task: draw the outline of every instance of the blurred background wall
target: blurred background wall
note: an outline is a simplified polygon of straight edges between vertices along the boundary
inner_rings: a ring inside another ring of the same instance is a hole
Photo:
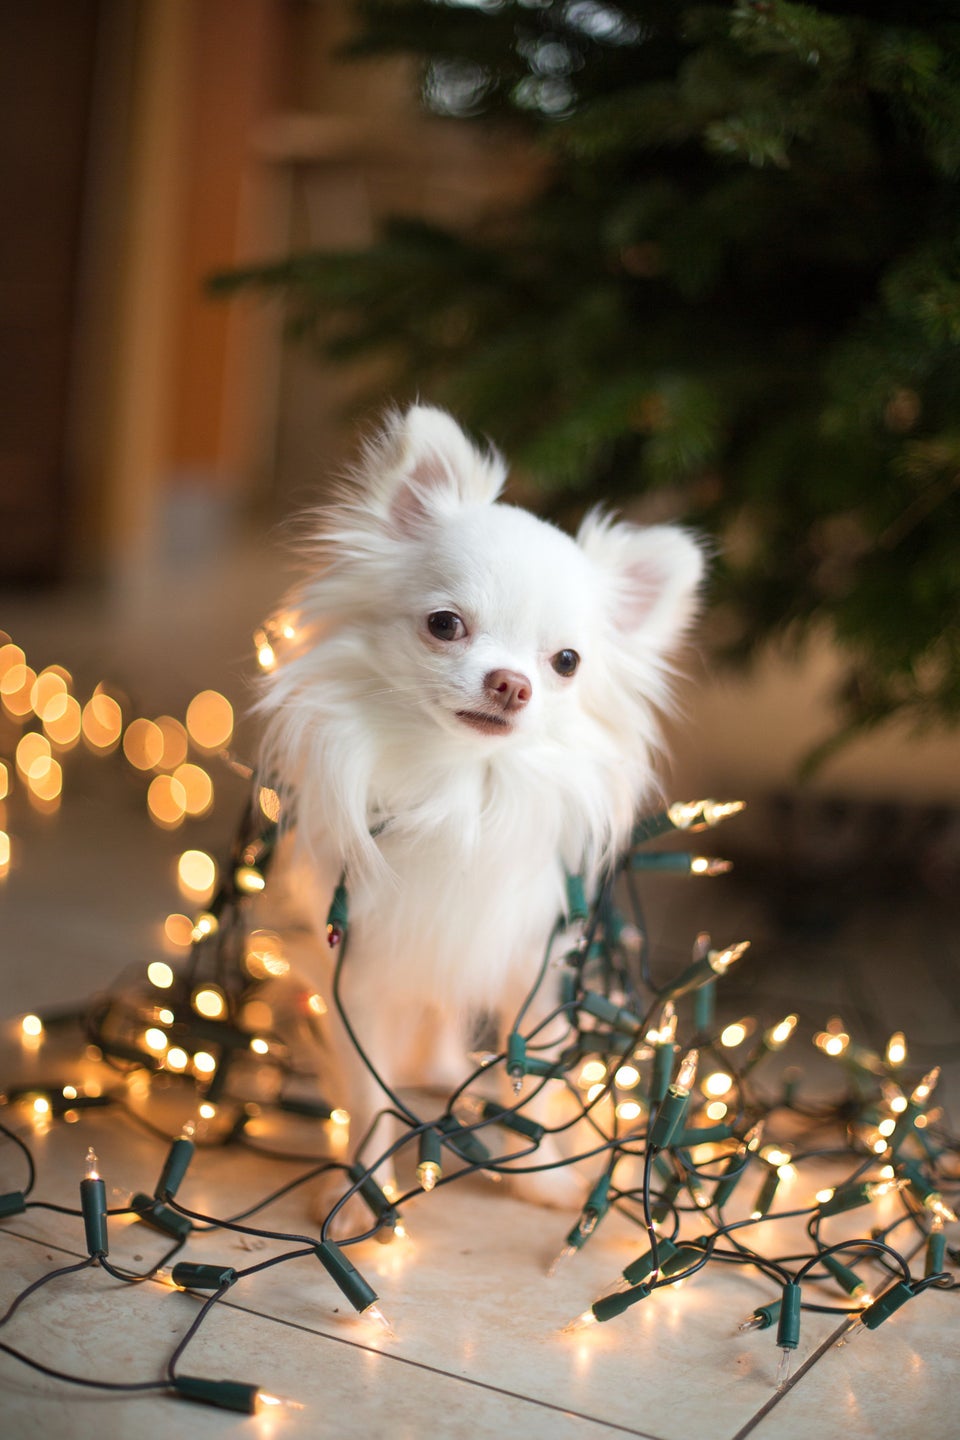
[[[396,210],[456,223],[530,188],[539,164],[516,140],[425,117],[416,105],[410,67],[402,59],[344,66],[336,56],[348,26],[347,4],[328,0],[40,0],[0,7],[0,175],[5,211],[0,257],[2,581],[18,607],[38,587],[91,587],[119,612],[152,605],[162,588],[204,567],[239,536],[267,536],[277,522],[311,499],[352,448],[355,436],[343,417],[352,395],[371,383],[371,366],[335,369],[284,345],[279,307],[260,299],[210,300],[203,287],[210,273],[301,248],[365,245],[382,217]],[[746,680],[701,673],[686,692],[687,713],[675,740],[677,789],[766,796],[793,789],[799,756],[831,729],[826,700],[838,668],[830,647],[813,645],[799,661],[772,656]],[[890,725],[830,760],[813,783],[813,794],[952,810],[960,798],[960,767],[955,737],[939,734],[919,741]]]

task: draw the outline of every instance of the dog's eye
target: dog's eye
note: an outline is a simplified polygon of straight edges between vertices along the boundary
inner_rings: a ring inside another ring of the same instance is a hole
[[[464,637],[466,633],[466,627],[462,619],[453,612],[442,610],[427,616],[427,627],[432,637],[445,641],[454,641]]]
[[[552,666],[557,673],[565,678],[573,675],[579,666],[580,660],[579,654],[571,649],[563,649],[555,654],[551,660]]]

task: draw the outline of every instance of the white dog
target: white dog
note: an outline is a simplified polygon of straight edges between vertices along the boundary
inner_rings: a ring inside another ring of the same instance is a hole
[[[496,1010],[510,1020],[535,980],[552,927],[565,906],[565,874],[581,873],[588,887],[629,838],[635,813],[656,794],[657,713],[669,702],[670,654],[690,623],[703,568],[701,548],[685,531],[669,525],[640,528],[591,513],[574,539],[528,512],[496,501],[507,475],[499,455],[477,451],[448,414],[419,405],[392,417],[366,451],[348,492],[320,518],[315,567],[292,599],[296,637],[268,681],[262,706],[267,718],[262,770],[289,790],[295,867],[287,879],[309,902],[315,929],[324,937],[330,900],[342,876],[349,891],[349,943],[340,984],[344,1010],[362,1048],[388,1084],[455,1084],[470,1071],[462,1037],[471,1013]],[[360,1139],[386,1098],[334,1016],[352,1131]],[[557,1173],[527,1178],[531,1197],[568,1204],[570,1185]],[[556,1004],[551,991],[540,1014]]]

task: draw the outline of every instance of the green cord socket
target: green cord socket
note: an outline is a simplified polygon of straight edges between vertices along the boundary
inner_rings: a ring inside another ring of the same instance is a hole
[[[702,1035],[710,1029],[714,1019],[716,1004],[716,984],[715,980],[706,983],[696,989],[693,996],[693,1020],[695,1032]]]
[[[330,1241],[321,1241],[314,1248],[319,1259],[349,1302],[358,1312],[362,1312],[376,1303],[378,1297],[375,1291],[334,1243]]]
[[[348,1176],[354,1183],[359,1193],[381,1225],[395,1226],[398,1216],[398,1212],[374,1177],[370,1175],[362,1164],[353,1164],[348,1169]]]
[[[634,1036],[638,1034],[642,1025],[641,1018],[625,1007],[620,1007],[606,997],[594,991],[585,991],[580,1000],[580,1009],[584,1012],[619,1031]]]
[[[26,1200],[23,1192],[10,1192],[0,1196],[0,1219],[25,1212],[26,1207]]]
[[[621,1271],[623,1279],[634,1285],[644,1282],[653,1271],[653,1251],[649,1250],[629,1264]],[[665,1237],[658,1240],[657,1247],[658,1264],[661,1271],[665,1273],[667,1264],[680,1253],[680,1248],[672,1241]]]
[[[171,1278],[174,1284],[185,1289],[216,1291],[225,1286],[232,1286],[240,1278],[235,1268],[192,1262],[182,1261],[175,1264],[171,1272]]]
[[[779,1176],[776,1168],[770,1168],[760,1188],[750,1218],[759,1219],[766,1215],[775,1197],[779,1184]]]
[[[482,1167],[488,1165],[492,1156],[486,1147],[475,1135],[464,1129],[453,1116],[448,1115],[441,1118],[437,1123],[437,1128],[449,1141],[456,1152],[470,1163]]]
[[[247,1414],[255,1414],[258,1406],[259,1387],[241,1382],[223,1380],[215,1381],[193,1376],[179,1375],[174,1377],[172,1384],[175,1393],[184,1398]]]
[[[866,1284],[860,1275],[837,1259],[835,1255],[828,1254],[822,1257],[824,1266],[845,1292],[854,1299],[866,1292]]]
[[[663,1149],[668,1148],[674,1143],[674,1139],[680,1132],[689,1101],[689,1094],[678,1091],[671,1087],[660,1104],[650,1130],[647,1143],[650,1148]]]
[[[161,1233],[176,1239],[185,1239],[193,1229],[192,1222],[186,1217],[144,1193],[140,1192],[131,1196],[130,1207],[138,1212],[137,1218]]]
[[[173,1197],[176,1193],[184,1177],[195,1152],[194,1142],[186,1136],[181,1136],[174,1140],[167,1154],[154,1194],[156,1200],[163,1201]]]
[[[586,900],[583,878],[579,875],[567,873],[566,877],[567,917],[569,923],[582,922],[587,920],[589,912]]]
[[[105,1183],[100,1177],[88,1177],[80,1181],[81,1208],[88,1254],[92,1257],[105,1256],[109,1253],[107,1233],[107,1204]]]
[[[675,1060],[680,1047],[670,1043],[656,1045],[654,1052],[654,1058],[651,1095],[652,1103],[659,1104],[664,1100],[671,1082]]]
[[[788,1282],[783,1287],[778,1321],[777,1344],[783,1350],[792,1350],[797,1348],[799,1342],[802,1296],[801,1287],[794,1282]]]
[[[714,1190],[713,1203],[715,1207],[720,1208],[728,1201],[745,1173],[750,1155],[738,1151],[731,1156],[726,1163]]]
[[[527,1073],[526,1043],[524,1039],[517,1031],[513,1031],[508,1035],[506,1055],[506,1069],[508,1076],[514,1079],[522,1079]]]
[[[860,1313],[860,1321],[869,1329],[874,1330],[907,1302],[914,1297],[914,1291],[905,1281],[899,1281]]]
[[[543,1137],[545,1126],[519,1113],[503,1109],[503,1107],[492,1101],[484,1101],[481,1107],[481,1116],[484,1121],[497,1124],[538,1144]]]
[[[326,925],[326,934],[328,944],[333,947],[340,943],[348,928],[349,912],[349,903],[348,892],[342,880],[336,887],[327,916]]]
[[[779,1299],[755,1309],[751,1318],[757,1322],[754,1328],[763,1330],[772,1327],[780,1315],[782,1301]]]
[[[929,1235],[926,1248],[924,1274],[925,1278],[941,1273],[944,1268],[946,1256],[946,1233],[941,1229],[931,1231]]]
[[[652,1292],[646,1284],[640,1284],[623,1291],[614,1291],[594,1302],[591,1309],[597,1322],[605,1322],[621,1314],[632,1305],[648,1297]]]

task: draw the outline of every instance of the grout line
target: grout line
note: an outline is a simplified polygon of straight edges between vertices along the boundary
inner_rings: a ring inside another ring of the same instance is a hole
[[[827,1337],[780,1390],[775,1391],[771,1397],[747,1423],[731,1437],[731,1440],[744,1440],[756,1427],[791,1391],[825,1353],[835,1346],[837,1342],[849,1328],[849,1322],[845,1322]]]
[[[650,1433],[563,1406],[465,1375],[454,1373],[435,1366],[336,1334],[311,1327],[225,1299],[220,1302],[226,1308],[309,1335],[318,1337],[399,1363],[432,1375],[478,1388],[489,1393],[520,1401],[554,1413],[585,1421],[609,1430],[636,1437],[640,1440],[660,1440]],[[20,1239],[32,1244],[70,1256],[81,1254],[63,1246],[12,1230],[5,1227],[0,1235]]]

